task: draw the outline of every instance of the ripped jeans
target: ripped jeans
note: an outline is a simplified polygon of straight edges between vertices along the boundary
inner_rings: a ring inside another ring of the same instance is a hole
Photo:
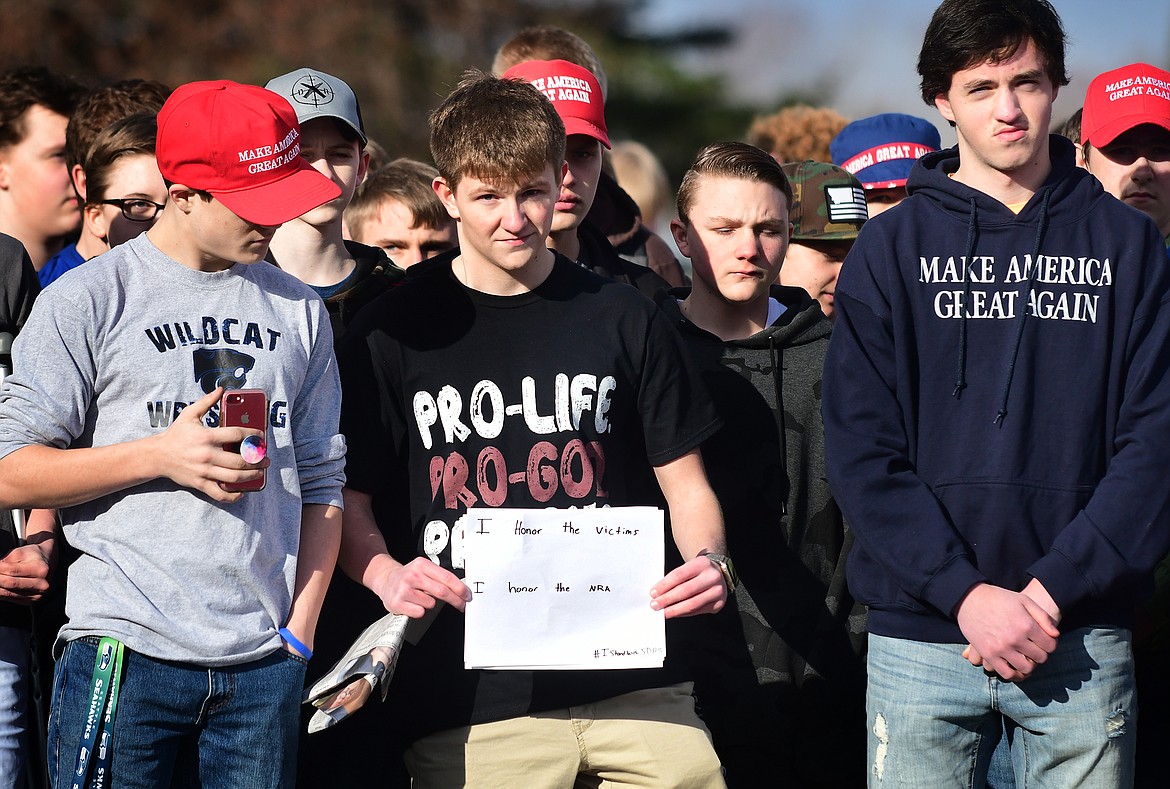
[[[1018,789],[1041,787],[1078,787],[1082,789],[1129,787],[1133,784],[1137,713],[1130,631],[1118,628],[1084,628],[1061,634],[1056,651],[1028,679],[1018,683],[1005,682],[971,665],[961,655],[964,645],[931,643],[871,635],[869,639],[867,705],[869,786],[982,789],[993,750],[1005,732],[1011,743],[1012,763]]]

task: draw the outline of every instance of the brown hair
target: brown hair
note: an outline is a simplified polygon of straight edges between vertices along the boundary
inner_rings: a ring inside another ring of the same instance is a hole
[[[448,187],[454,190],[463,176],[469,176],[483,180],[512,183],[540,172],[550,165],[558,171],[565,155],[565,127],[552,103],[530,83],[522,80],[502,79],[476,71],[468,71],[453,91],[430,116],[430,145],[432,158]]]
[[[523,28],[499,48],[493,61],[492,73],[500,77],[511,68],[521,63],[534,60],[565,60],[590,71],[599,82],[604,103],[607,93],[607,77],[599,57],[589,44],[572,32],[550,25],[540,25]]]
[[[19,67],[0,73],[0,149],[23,142],[27,132],[25,126],[25,114],[31,107],[39,105],[51,111],[68,118],[85,90],[81,83],[42,67]]]
[[[1081,145],[1081,136],[1083,108],[1079,108],[1058,129],[1058,133],[1071,141],[1075,144]]]
[[[748,131],[747,142],[769,152],[780,162],[809,161],[831,162],[830,143],[849,122],[846,118],[830,108],[797,105],[782,109],[768,116],[757,116]]]
[[[409,209],[413,221],[412,228],[423,227],[437,230],[447,226],[452,220],[432,187],[433,179],[439,175],[438,170],[426,163],[406,158],[399,158],[370,174],[358,188],[353,198],[345,210],[345,223],[356,240],[366,222],[371,221],[380,208],[388,201],[397,201]]]
[[[747,180],[771,185],[784,194],[788,207],[792,204],[793,192],[788,179],[776,160],[763,149],[741,142],[715,142],[702,149],[684,175],[679,189],[676,205],[679,219],[685,223],[689,222],[689,214],[702,179],[712,177]]]
[[[135,113],[143,112],[157,114],[172,90],[165,85],[154,80],[128,79],[97,87],[82,97],[70,115],[66,133],[66,162],[71,171],[76,164],[81,164],[88,174],[84,164],[89,150],[100,132],[115,121]]]
[[[136,155],[155,155],[157,132],[156,113],[140,112],[115,121],[100,132],[94,139],[82,164],[87,176],[87,205],[93,205],[106,198],[110,174],[118,161],[124,157]]]

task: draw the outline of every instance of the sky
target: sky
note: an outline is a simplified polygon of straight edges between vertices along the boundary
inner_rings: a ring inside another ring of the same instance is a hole
[[[774,107],[787,92],[797,90],[823,97],[822,103],[853,119],[883,112],[903,112],[927,118],[939,126],[945,144],[954,143],[954,133],[932,108],[921,101],[915,67],[923,33],[937,2],[933,0],[649,0],[637,20],[650,31],[672,31],[706,23],[729,24],[734,34],[733,44],[720,53],[692,53],[683,62],[688,69],[726,75],[728,88],[738,97]],[[1053,0],[1069,39],[1065,60],[1072,82],[1060,91],[1052,114],[1058,124],[1080,107],[1089,81],[1100,72],[1139,60],[1170,69],[1170,3],[1165,0]]]

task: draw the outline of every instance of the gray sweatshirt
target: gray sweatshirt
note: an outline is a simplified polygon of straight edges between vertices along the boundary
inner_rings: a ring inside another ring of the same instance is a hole
[[[14,350],[16,372],[0,393],[0,458],[32,443],[62,448],[105,446],[160,434],[183,408],[220,386],[266,391],[270,405],[267,439],[270,462],[266,489],[246,494],[235,504],[221,504],[163,478],[62,510],[65,536],[82,554],[69,571],[66,609],[68,618],[57,643],[89,635],[110,635],[134,650],[156,658],[220,667],[255,659],[280,646],[277,630],[289,616],[299,542],[302,504],[342,505],[344,439],[338,432],[340,393],[328,316],[321,300],[297,279],[264,262],[211,273],[195,271],[162,254],[144,234],[68,273],[38,300]],[[218,405],[203,420],[211,427],[219,425]]]

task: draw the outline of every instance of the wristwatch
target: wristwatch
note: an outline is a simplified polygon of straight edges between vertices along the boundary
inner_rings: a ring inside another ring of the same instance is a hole
[[[722,554],[712,552],[707,549],[704,549],[699,552],[698,556],[704,556],[719,570],[722,575],[727,588],[728,594],[734,593],[739,582],[738,576],[735,570],[734,565],[729,556]]]

